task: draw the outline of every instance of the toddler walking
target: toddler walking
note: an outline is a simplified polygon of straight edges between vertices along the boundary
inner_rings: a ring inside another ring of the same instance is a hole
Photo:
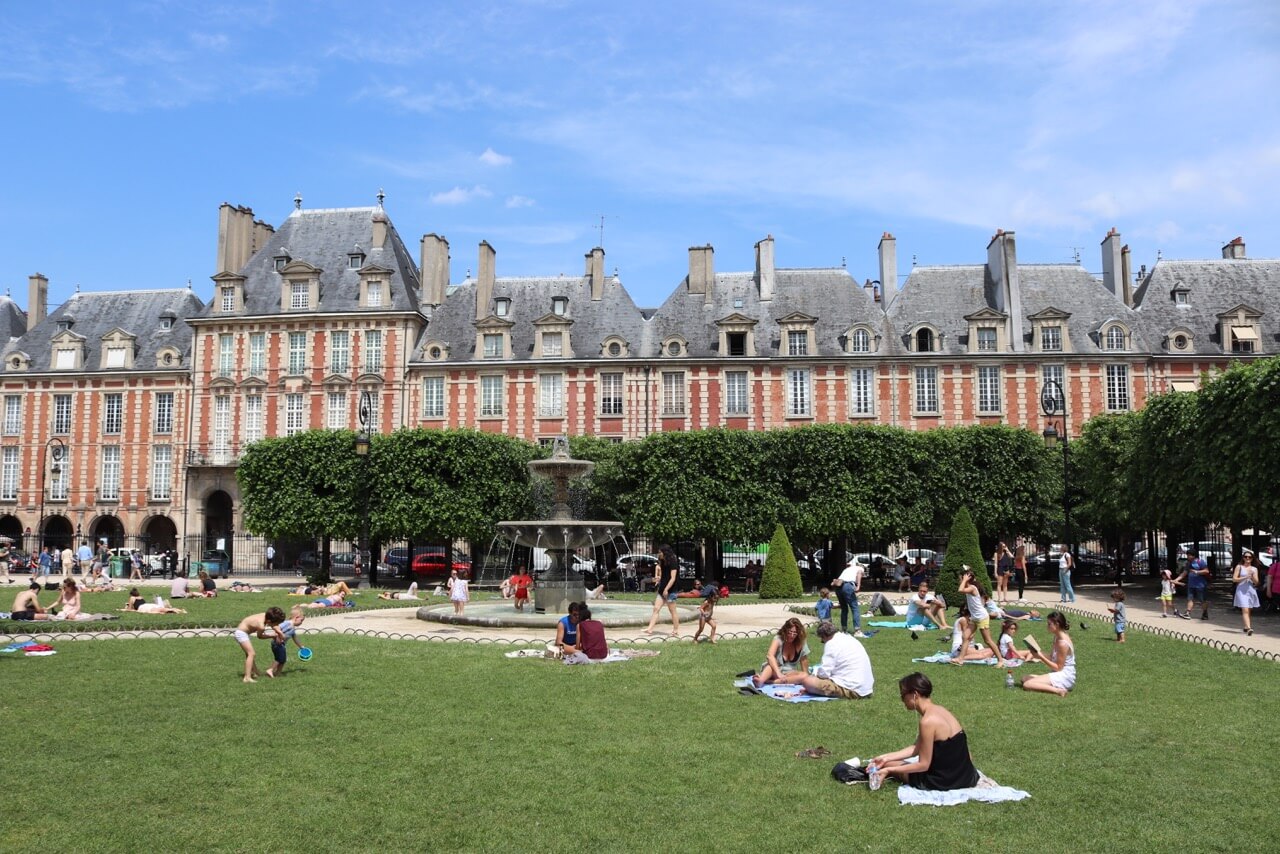
[[[714,610],[719,598],[719,592],[713,589],[706,594],[698,612],[698,627],[693,637],[693,642],[697,643],[704,627],[709,627],[710,632],[709,637],[710,643],[715,644],[716,640],[717,623],[714,617]]]
[[[1125,590],[1118,588],[1112,591],[1111,596],[1115,604],[1107,610],[1114,615],[1114,626],[1117,642],[1121,643],[1125,642],[1126,621]]]

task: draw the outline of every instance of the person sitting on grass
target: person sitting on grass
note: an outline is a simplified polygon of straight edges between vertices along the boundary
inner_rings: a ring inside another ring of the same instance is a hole
[[[874,677],[869,657],[860,642],[852,635],[837,631],[830,621],[819,622],[816,632],[824,644],[823,656],[815,675],[807,675],[801,680],[806,694],[849,699],[867,699],[871,697],[874,689]]]
[[[76,582],[71,577],[63,580],[58,599],[49,607],[51,612],[61,606],[61,610],[57,614],[57,618],[63,620],[77,620],[81,611],[81,595]]]
[[[204,569],[198,572],[199,589],[191,592],[188,596],[193,597],[215,598],[217,594],[217,590],[216,583]]]
[[[40,604],[38,600],[38,593],[41,588],[39,583],[32,581],[26,590],[19,592],[15,597],[11,612],[10,619],[22,621],[44,621],[52,618]]]
[[[287,641],[291,639],[299,649],[303,648],[296,636],[296,629],[301,626],[306,618],[301,605],[294,604],[291,609],[290,619],[283,621],[278,627],[280,634],[285,640],[271,639],[271,649],[274,661],[272,665],[266,670],[266,675],[273,678],[280,675],[287,662]]]
[[[379,594],[378,598],[384,600],[422,600],[424,597],[419,596],[417,592],[419,584],[415,581],[410,583],[408,590],[404,592],[387,591]]]
[[[697,643],[704,628],[709,627],[709,642],[713,644],[717,643],[716,638],[717,624],[713,614],[719,598],[718,592],[713,588],[706,595],[698,613],[698,627],[693,637],[693,642]]]
[[[807,632],[802,622],[794,617],[787,620],[778,631],[767,652],[765,662],[761,665],[760,673],[752,677],[754,683],[757,687],[774,682],[785,684],[799,684],[808,673],[810,650],[806,642]]]
[[[243,682],[248,683],[256,682],[256,677],[262,675],[255,665],[255,652],[250,639],[251,634],[261,638],[273,637],[280,642],[284,643],[284,637],[278,627],[285,619],[284,613],[280,607],[271,607],[265,612],[251,615],[243,619],[235,630],[233,636],[245,654],[245,660]]]
[[[992,658],[996,654],[991,650],[987,649],[976,643],[972,642],[972,623],[962,607],[957,613],[954,621],[951,648],[951,656],[958,664],[971,660],[980,661]]]
[[[556,622],[556,636],[553,649],[561,655],[570,655],[579,651],[579,643],[578,628],[581,618],[582,603],[576,602],[571,602],[568,607],[568,612]]]
[[[354,594],[350,587],[343,581],[338,581],[328,585],[325,590],[325,596],[331,596],[340,593],[344,596],[349,596]]]
[[[945,618],[945,600],[940,596],[931,592],[927,581],[920,583],[917,592],[908,599],[906,625],[910,626],[923,624],[927,627],[932,626],[945,630],[950,628]]]
[[[1024,690],[1056,694],[1064,698],[1073,687],[1076,681],[1076,664],[1074,654],[1074,647],[1069,635],[1069,625],[1067,620],[1061,613],[1054,611],[1049,614],[1046,619],[1048,629],[1054,636],[1054,645],[1047,657],[1038,649],[1032,648],[1032,657],[1048,666],[1051,672],[1022,678],[1022,686]]]
[[[137,588],[130,589],[129,598],[124,609],[119,609],[123,612],[131,612],[151,614],[186,614],[187,610],[174,608],[160,603],[149,603],[141,597]]]
[[[565,663],[584,663],[603,660],[608,657],[609,651],[603,625],[600,621],[593,619],[590,609],[582,605],[579,611],[580,619],[577,626],[578,634],[578,649],[573,653],[565,656]]]
[[[868,764],[874,768],[873,774],[882,780],[894,776],[914,788],[946,791],[977,786],[979,776],[971,757],[964,729],[951,712],[932,701],[932,683],[927,677],[917,671],[899,680],[899,691],[904,707],[920,715],[917,738],[913,744],[900,750],[876,756]]]
[[[1015,645],[1015,636],[1018,630],[1018,623],[1012,619],[1005,619],[1002,624],[1002,632],[999,642],[999,658],[1001,663],[1008,666],[1014,662],[1030,661],[1034,655],[1028,650],[1018,650]]]

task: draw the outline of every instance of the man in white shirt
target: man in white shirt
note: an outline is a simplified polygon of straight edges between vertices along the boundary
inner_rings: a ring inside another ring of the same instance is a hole
[[[267,571],[273,571],[275,567],[275,560],[276,552],[272,544],[268,544],[265,551],[266,565]]]
[[[837,592],[840,608],[841,631],[847,632],[849,613],[852,609],[855,632],[853,637],[860,638],[865,637],[861,631],[861,618],[857,595],[860,589],[865,569],[855,558],[849,562],[844,571],[831,583]]]
[[[837,632],[831,621],[823,621],[817,627],[816,634],[824,644],[823,656],[816,675],[807,675],[802,683],[807,694],[848,699],[867,699],[873,694],[874,678],[869,657],[859,641],[847,633]]]

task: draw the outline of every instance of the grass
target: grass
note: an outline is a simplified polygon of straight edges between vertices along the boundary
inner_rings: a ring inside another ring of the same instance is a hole
[[[284,678],[241,685],[242,655],[229,638],[60,644],[58,655],[42,658],[0,656],[6,674],[0,754],[11,759],[12,808],[0,814],[0,850],[129,851],[151,846],[166,850],[653,850],[676,842],[692,850],[939,850],[1018,849],[1094,851],[1268,851],[1280,826],[1272,804],[1280,793],[1264,723],[1280,698],[1274,664],[1135,632],[1119,647],[1100,628],[1076,633],[1081,681],[1068,699],[1006,690],[995,669],[911,664],[910,657],[935,651],[936,639],[886,629],[867,642],[878,680],[873,700],[794,705],[736,694],[731,674],[759,664],[764,640],[661,646],[661,656],[617,665],[575,668],[538,660],[506,660],[501,645],[427,643],[316,635],[307,640],[317,654],[307,665],[292,659]],[[914,739],[916,718],[896,701],[896,678],[919,667],[935,681],[935,696],[964,722],[977,764],[999,782],[1031,791],[1029,802],[934,809],[899,807],[890,786],[878,793],[837,784],[828,775],[834,760],[899,748]],[[820,744],[835,751],[832,760],[796,760],[795,751]]]

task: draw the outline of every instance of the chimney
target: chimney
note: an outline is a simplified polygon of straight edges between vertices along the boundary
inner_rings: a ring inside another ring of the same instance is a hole
[[[251,256],[265,247],[274,233],[274,227],[260,220],[255,220],[252,225],[253,231],[253,236]]]
[[[700,247],[689,247],[689,264],[688,289],[690,293],[704,294],[704,305],[710,303],[714,284],[714,250],[711,244]]]
[[[1245,249],[1245,244],[1242,237],[1238,236],[1222,247],[1222,255],[1224,259],[1235,260],[1242,260],[1246,258]]]
[[[892,234],[886,231],[882,235],[878,248],[879,260],[879,275],[882,293],[886,293],[891,289],[896,291],[897,283],[896,240]]]
[[[1023,337],[1023,317],[1016,252],[1015,234],[998,229],[987,247],[988,255],[987,269],[988,283],[994,307],[1007,315],[1007,333],[1014,352],[1022,352],[1026,349]]]
[[[604,284],[604,261],[605,253],[602,247],[597,246],[585,255],[586,263],[585,273],[590,281],[591,300],[596,301],[602,300]]]
[[[481,320],[489,315],[495,280],[495,274],[496,252],[487,241],[481,241],[479,245],[479,253],[478,270],[476,280],[476,319]]]
[[[1101,244],[1102,250],[1102,266],[1103,284],[1113,295],[1121,296],[1121,288],[1117,276],[1122,280],[1125,278],[1122,273],[1121,258],[1122,253],[1119,232],[1113,227],[1108,232]]]
[[[775,287],[776,272],[774,239],[770,235],[755,244],[755,273],[759,291],[759,300],[768,301],[772,299]]]
[[[254,222],[253,213],[250,208],[233,206],[224,202],[219,208],[219,229],[216,264],[218,272],[227,272],[238,273],[252,255],[254,238]]]
[[[1132,287],[1133,279],[1131,264],[1131,257],[1128,245],[1121,246],[1121,264],[1122,294],[1125,305],[1131,308],[1133,307],[1133,291]]]
[[[372,215],[372,227],[371,248],[378,249],[385,248],[388,234],[388,218],[383,210],[380,206]]]
[[[423,236],[420,245],[420,269],[421,287],[420,304],[424,306],[438,306],[443,304],[450,277],[449,258],[449,245],[447,239],[432,233]]]
[[[38,272],[29,277],[29,293],[27,315],[27,331],[32,330],[47,317],[48,279],[42,274]]]

